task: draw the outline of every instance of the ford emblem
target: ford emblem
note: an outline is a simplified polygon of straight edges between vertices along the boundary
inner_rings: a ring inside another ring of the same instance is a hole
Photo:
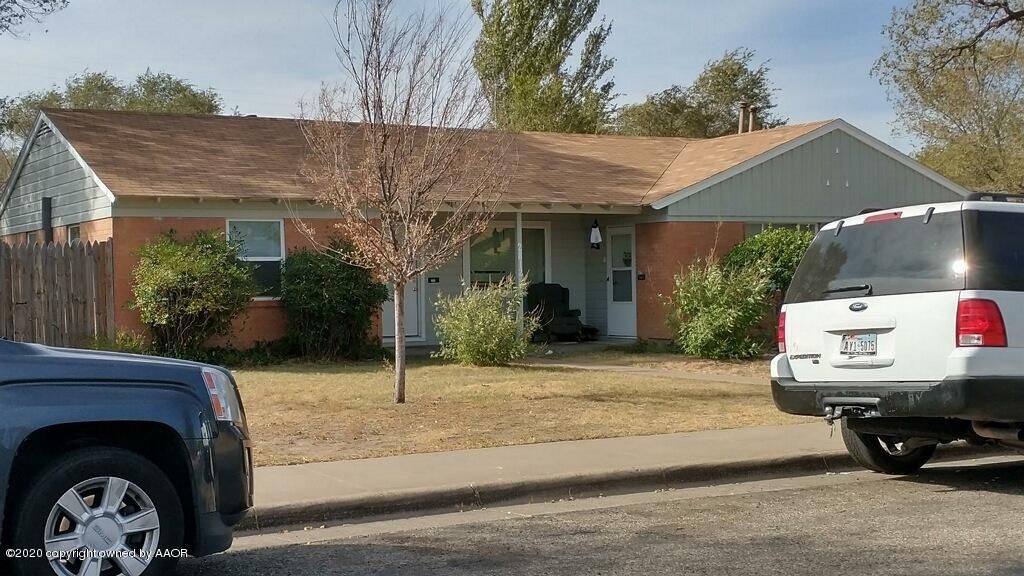
[[[866,303],[860,302],[853,302],[849,307],[850,311],[859,312],[864,310],[868,307]]]

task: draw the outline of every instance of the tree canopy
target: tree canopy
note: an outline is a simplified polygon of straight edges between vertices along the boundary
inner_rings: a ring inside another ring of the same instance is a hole
[[[909,7],[896,10],[885,32],[889,41],[873,71],[888,89],[902,129],[921,140],[918,160],[967,188],[990,191],[1024,192],[1024,55],[1018,47],[1020,27],[1009,23],[993,28],[995,14],[972,0],[918,0]],[[1002,2],[984,2],[995,5]]]
[[[709,61],[693,83],[687,87],[675,85],[663,91],[649,96],[642,103],[623,106],[619,111],[615,124],[615,130],[620,133],[634,135],[710,138],[735,133],[737,129],[739,102],[746,102],[757,109],[758,124],[762,127],[775,127],[787,121],[771,112],[776,106],[767,63],[754,64],[756,53],[751,49],[739,48],[728,52],[720,59]]]
[[[611,32],[611,24],[603,21],[591,28],[600,0],[472,0],[472,8],[481,21],[482,29],[475,45],[474,63],[499,128],[518,131],[527,130],[579,133],[597,133],[610,119],[614,82],[608,75],[615,61],[603,53],[604,45]],[[573,70],[567,62],[579,46],[578,64]]]
[[[887,68],[912,68],[929,72],[936,71],[959,59],[970,56],[990,43],[1016,43],[1024,32],[1024,3],[1019,0],[914,0],[909,5],[895,9],[885,32],[891,43],[879,62]]]
[[[16,34],[20,25],[27,21],[39,22],[44,17],[67,6],[69,0],[0,0],[0,35],[7,34]]]

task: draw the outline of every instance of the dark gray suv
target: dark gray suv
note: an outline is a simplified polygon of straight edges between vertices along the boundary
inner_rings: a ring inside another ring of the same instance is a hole
[[[203,364],[141,356],[51,348],[0,340],[0,539],[4,555],[0,570],[18,575],[103,576],[152,576],[170,571],[183,554],[201,556],[226,550],[232,543],[232,529],[252,506],[252,470],[247,425],[235,382],[228,370]]]

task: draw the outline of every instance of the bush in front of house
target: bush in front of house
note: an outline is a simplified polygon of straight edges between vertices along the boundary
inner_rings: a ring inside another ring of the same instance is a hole
[[[245,310],[250,301],[258,292],[250,267],[239,259],[241,246],[227,241],[223,234],[201,231],[184,241],[173,234],[162,235],[145,244],[138,252],[139,261],[133,272],[133,299],[130,306],[139,312],[142,322],[147,327],[153,353],[182,358],[199,358],[202,347],[210,338],[227,335],[235,318]]]
[[[721,261],[727,270],[738,270],[750,267],[760,267],[770,282],[769,290],[784,292],[788,287],[799,263],[814,237],[814,233],[809,230],[799,230],[792,228],[769,227],[732,248]]]
[[[143,335],[121,329],[117,329],[113,337],[103,336],[98,336],[91,339],[87,342],[86,347],[93,350],[125,353],[132,354],[147,354],[151,352],[149,344]]]
[[[506,365],[525,356],[529,350],[532,336],[539,326],[537,318],[529,314],[524,314],[521,327],[518,319],[527,290],[527,282],[518,283],[507,277],[497,283],[483,286],[469,286],[462,294],[441,297],[436,303],[435,329],[440,342],[440,349],[435,356],[463,364],[482,366]]]
[[[763,268],[755,266],[733,269],[712,260],[702,260],[693,264],[685,273],[676,276],[670,299],[669,324],[672,328],[674,341],[683,353],[714,359],[747,358],[757,356],[765,350],[767,335],[758,329],[762,319],[771,305],[771,281]]]
[[[385,285],[375,280],[371,271],[345,263],[338,255],[349,248],[335,241],[328,252],[301,250],[290,253],[284,264],[282,272],[282,301],[288,317],[288,339],[302,356],[320,359],[358,359],[367,356],[371,350],[370,331],[374,315],[389,295]]]

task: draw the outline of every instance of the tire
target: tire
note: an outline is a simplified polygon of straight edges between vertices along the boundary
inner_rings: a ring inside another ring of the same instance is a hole
[[[848,428],[847,418],[843,418],[841,426],[842,437],[848,452],[855,461],[866,469],[885,474],[902,475],[911,474],[919,470],[931,458],[935,451],[937,445],[929,445],[907,450],[899,454],[894,454],[884,447],[884,441],[880,436],[856,432]]]
[[[59,544],[47,545],[43,540],[69,538],[92,549],[100,549],[94,543],[108,544],[112,549],[121,542],[131,550],[165,551],[182,549],[184,544],[184,518],[180,499],[170,480],[154,463],[132,452],[115,448],[87,448],[64,454],[35,475],[17,499],[18,503],[12,516],[10,548],[24,550],[54,550]],[[10,563],[16,576],[69,576],[83,573],[82,560],[51,561],[44,557],[16,559]],[[99,560],[105,576],[112,567],[118,569],[110,573],[157,576],[171,573],[177,563],[177,554],[164,554],[163,557],[148,557],[148,564],[129,563],[133,560]],[[76,503],[72,491],[80,496],[89,513],[77,517],[93,519],[76,523],[57,501]],[[106,507],[110,513],[99,513],[108,492],[117,503]],[[121,523],[133,516],[139,520],[125,531]],[[123,497],[116,498],[120,488],[124,488]],[[153,511],[157,522],[153,530]]]

